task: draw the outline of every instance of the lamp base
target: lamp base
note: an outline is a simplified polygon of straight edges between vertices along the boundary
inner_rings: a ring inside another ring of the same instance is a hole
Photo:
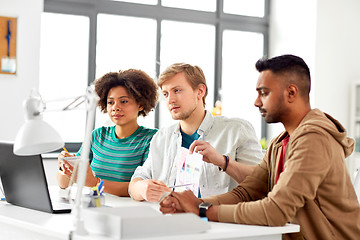
[[[76,211],[82,210],[74,208],[72,211],[72,215],[73,213],[75,217],[74,220],[74,230],[70,233],[73,235],[81,236],[85,236],[89,235],[89,232],[86,230],[84,221],[83,219],[79,219],[77,218],[81,216],[81,213],[76,213]],[[72,237],[71,239],[73,239]]]

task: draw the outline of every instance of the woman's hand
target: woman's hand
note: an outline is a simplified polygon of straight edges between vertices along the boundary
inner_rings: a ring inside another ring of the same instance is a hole
[[[74,169],[72,165],[67,161],[64,159],[62,158],[69,157],[73,157],[76,155],[67,153],[69,152],[63,151],[59,154],[58,159],[59,171],[62,175],[66,175],[69,178],[71,178],[72,173]]]

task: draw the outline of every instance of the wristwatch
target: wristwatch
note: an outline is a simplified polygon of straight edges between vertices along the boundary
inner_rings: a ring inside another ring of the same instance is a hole
[[[199,206],[199,216],[202,217],[206,217],[206,211],[213,205],[210,203],[200,203]]]

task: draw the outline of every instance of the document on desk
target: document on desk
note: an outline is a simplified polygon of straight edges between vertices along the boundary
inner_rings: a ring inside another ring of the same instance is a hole
[[[159,237],[190,234],[205,232],[211,228],[209,223],[203,220],[198,216],[192,213],[182,213],[171,215],[163,215],[160,211],[156,210],[151,206],[145,204],[141,206],[127,206],[112,208],[85,208],[83,211],[84,224],[86,229],[92,234],[107,237],[111,239],[137,239],[150,238],[155,239]]]
[[[185,190],[189,190],[193,191],[194,195],[198,197],[199,189],[199,180],[203,162],[202,158],[204,157],[198,153],[189,154],[189,150],[185,148],[181,148],[180,154],[177,159],[177,168],[176,185],[184,185],[183,187],[179,187],[175,189],[176,192],[180,192]],[[191,185],[187,184],[191,183]]]

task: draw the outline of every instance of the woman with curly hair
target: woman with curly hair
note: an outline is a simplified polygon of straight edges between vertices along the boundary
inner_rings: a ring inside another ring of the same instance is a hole
[[[139,125],[137,121],[138,116],[147,116],[149,112],[155,108],[158,99],[157,86],[151,77],[141,70],[130,69],[128,70],[108,73],[95,81],[95,90],[100,99],[98,105],[101,111],[108,114],[114,125],[107,127],[104,126],[96,129],[92,132],[92,136],[90,154],[90,165],[87,172],[87,176],[85,185],[91,187],[97,185],[102,179],[104,182],[104,191],[111,194],[119,196],[129,196],[128,191],[128,187],[131,177],[137,166],[142,165],[147,158],[149,150],[150,141],[157,130],[144,127]],[[59,156],[58,160],[61,170],[58,175],[58,183],[61,188],[68,187],[73,168],[63,157],[69,157],[73,155],[63,151]],[[81,148],[75,155],[80,156]]]

